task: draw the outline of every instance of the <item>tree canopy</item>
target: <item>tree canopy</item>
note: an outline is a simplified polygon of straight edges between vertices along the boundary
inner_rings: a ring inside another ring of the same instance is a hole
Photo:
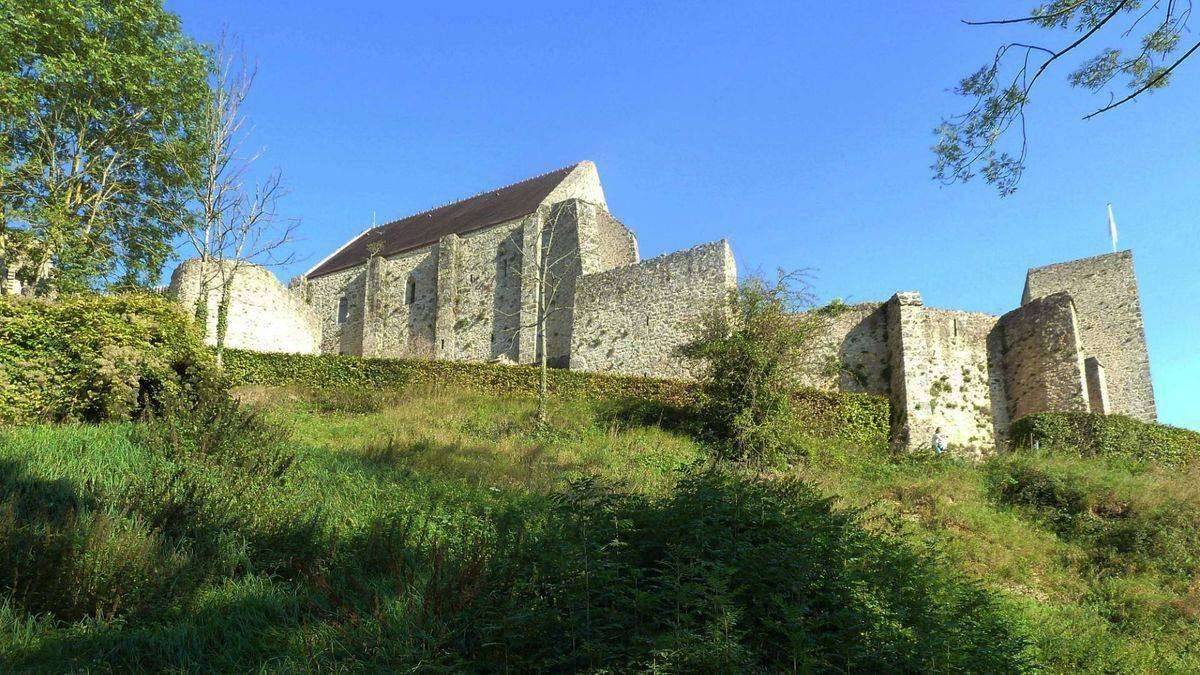
[[[1108,92],[1103,102],[1094,103],[1083,116],[1086,121],[1170,84],[1171,74],[1200,48],[1200,41],[1193,36],[1184,42],[1192,9],[1192,0],[1053,0],[1037,6],[1025,17],[963,22],[973,26],[996,26],[1011,30],[1024,25],[1046,30],[1059,38],[1052,46],[1014,40],[1000,44],[990,61],[961,80],[953,91],[971,101],[971,107],[964,113],[945,118],[936,129],[934,178],[947,184],[968,181],[979,173],[1004,196],[1015,192],[1025,169],[1028,150],[1026,109],[1034,89],[1045,74],[1074,60],[1074,69],[1066,73],[1068,85],[1097,94]]]
[[[196,154],[185,149],[208,94],[209,59],[204,49],[183,34],[177,17],[164,9],[160,0],[0,0],[0,264],[36,293],[74,290],[106,284],[144,284],[155,280],[187,215],[180,194],[185,174],[180,164]]]

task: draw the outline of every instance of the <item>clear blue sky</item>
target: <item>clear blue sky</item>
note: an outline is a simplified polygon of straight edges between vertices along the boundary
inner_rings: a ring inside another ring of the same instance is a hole
[[[1065,87],[1065,71],[1054,71],[1030,107],[1031,166],[1017,195],[1002,200],[984,183],[942,188],[930,179],[932,127],[963,104],[945,90],[987,58],[1006,31],[963,26],[959,18],[1005,15],[1034,4],[990,1],[876,3],[750,2],[465,3],[167,0],[191,35],[211,41],[225,24],[244,39],[260,69],[250,106],[256,142],[266,148],[263,167],[281,167],[291,191],[281,211],[302,220],[301,262],[281,273],[298,274],[369,225],[374,210],[382,222],[587,158],[597,162],[612,211],[637,233],[644,258],[722,237],[731,239],[741,271],[807,267],[818,269],[816,289],[823,299],[883,300],[899,289],[921,290],[927,305],[1002,313],[1018,305],[1026,268],[1108,251],[1104,203],[1113,202],[1124,246],[1135,251],[1160,414],[1163,422],[1200,429],[1200,75],[1200,59],[1184,65],[1168,91],[1086,123],[1078,118],[1099,100]]]

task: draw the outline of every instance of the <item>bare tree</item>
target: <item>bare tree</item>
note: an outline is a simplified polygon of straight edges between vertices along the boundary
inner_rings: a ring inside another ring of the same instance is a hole
[[[233,286],[238,274],[247,264],[282,265],[291,261],[291,253],[281,255],[285,246],[291,242],[297,225],[294,220],[280,225],[276,217],[277,202],[284,194],[281,172],[277,170],[252,186],[247,186],[249,170],[260,157],[262,152],[246,153],[243,148],[248,132],[242,106],[249,95],[257,70],[249,65],[236,41],[223,34],[216,48],[210,80],[210,96],[199,131],[199,161],[183,164],[194,167],[188,181],[194,220],[185,237],[200,263],[200,285],[195,314],[202,331],[207,333],[210,296],[215,287],[219,294],[214,340],[218,364],[222,362]]]
[[[537,344],[536,359],[539,372],[538,402],[536,416],[538,425],[544,427],[548,420],[548,328],[552,318],[570,309],[565,295],[574,285],[580,263],[578,240],[570,236],[569,225],[564,216],[567,209],[562,206],[543,212],[536,220],[538,227],[534,233],[536,257],[533,261],[522,261],[519,276],[522,288],[532,286],[536,292],[529,317],[522,311],[510,339],[518,341],[523,330],[534,330]],[[531,247],[528,243],[523,248],[528,252]]]
[[[1048,0],[1025,16],[985,21],[964,21],[967,25],[1011,28],[1016,25],[1031,26],[1051,31],[1073,31],[1079,35],[1064,38],[1061,45],[1045,45],[1013,40],[1000,45],[988,63],[962,80],[953,91],[973,101],[967,112],[945,119],[935,130],[939,141],[933,148],[937,160],[932,167],[935,179],[945,183],[966,182],[978,172],[1003,195],[1014,193],[1023,173],[1028,152],[1026,109],[1034,88],[1048,72],[1104,39],[1101,30],[1107,27],[1122,29],[1113,42],[1076,66],[1067,76],[1070,86],[1098,93],[1116,84],[1124,84],[1124,92],[1109,91],[1106,102],[1095,105],[1082,119],[1091,119],[1169,85],[1171,74],[1200,48],[1200,40],[1190,45],[1183,42],[1192,10],[1192,0]]]

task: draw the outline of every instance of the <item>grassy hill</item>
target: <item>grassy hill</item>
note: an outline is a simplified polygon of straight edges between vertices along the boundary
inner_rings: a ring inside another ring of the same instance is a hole
[[[420,386],[403,391],[256,386],[237,392],[265,421],[222,404],[170,419],[85,426],[32,426],[1,431],[0,578],[0,662],[6,670],[183,670],[438,669],[855,670],[1025,670],[1133,672],[1200,671],[1200,477],[1194,469],[1162,469],[1149,462],[1050,452],[1009,454],[978,465],[946,459],[894,458],[876,446],[824,439],[807,440],[790,465],[754,471],[709,467],[685,417],[652,404],[574,401],[555,404],[550,432],[531,426],[532,400]]]

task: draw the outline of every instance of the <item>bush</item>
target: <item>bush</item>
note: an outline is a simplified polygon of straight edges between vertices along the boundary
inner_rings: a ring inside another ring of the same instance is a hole
[[[896,535],[867,533],[855,514],[834,512],[828,501],[802,481],[753,479],[726,469],[690,470],[670,497],[660,500],[627,495],[585,478],[560,497],[544,532],[496,555],[486,577],[494,581],[466,616],[470,662],[494,664],[496,670],[538,671],[775,672],[902,672],[951,671],[1018,672],[1033,665],[1022,628],[996,596],[953,575],[944,561],[910,547]]]
[[[825,312],[796,313],[807,303],[807,295],[792,289],[793,276],[781,273],[773,284],[755,276],[745,280],[731,296],[729,311],[713,311],[698,328],[696,337],[680,350],[682,354],[704,364],[699,411],[707,438],[719,457],[739,461],[769,461],[785,451],[803,418],[796,418],[793,402],[796,374],[813,366],[816,339],[824,327]]]
[[[320,555],[325,543],[305,523],[320,516],[316,503],[282,513],[267,506],[277,502],[296,457],[286,450],[284,432],[239,406],[218,386],[210,386],[178,407],[168,406],[142,424],[115,427],[119,441],[100,448],[73,449],[43,445],[42,449],[60,454],[52,462],[58,473],[76,474],[85,467],[100,467],[138,449],[149,451],[136,466],[122,473],[119,485],[102,486],[103,480],[45,479],[11,458],[0,459],[0,590],[25,611],[65,619],[162,616],[209,581],[248,566],[282,576]],[[74,455],[93,454],[78,464]]]
[[[324,412],[366,413],[378,410],[389,398],[380,390],[396,390],[414,387],[444,387],[495,395],[537,396],[538,372],[534,367],[446,361],[364,358],[350,356],[261,353],[226,349],[223,369],[234,385],[299,386],[306,391],[321,390],[320,396],[311,402]],[[694,427],[699,385],[690,382],[553,369],[549,371],[551,393],[560,399],[610,402],[622,406],[627,414],[649,420],[669,420],[674,427]],[[885,397],[863,394],[788,389],[793,416],[787,421],[791,428],[817,436],[829,436],[873,445],[887,442],[890,405]]]
[[[1010,435],[1016,448],[1029,448],[1036,441],[1042,447],[1074,450],[1084,457],[1095,456],[1124,457],[1139,460],[1148,460],[1168,466],[1180,466],[1200,461],[1200,433],[1184,429],[1153,423],[1142,422],[1125,416],[1082,413],[1038,413],[1018,419],[1012,426]]]
[[[26,423],[44,421],[96,421],[129,419],[216,376],[213,361],[188,319],[171,300],[148,294],[124,294],[115,296],[77,295],[50,302],[9,296],[0,299],[0,423]]]
[[[340,355],[311,355],[264,353],[226,349],[223,367],[234,385],[295,385],[317,388],[371,388],[400,389],[423,386],[456,388],[498,395],[536,396],[538,388],[538,371],[535,367],[450,361],[368,358]],[[550,390],[553,395],[569,400],[646,399],[672,405],[687,406],[696,399],[693,387],[687,382],[642,377],[607,375],[557,369],[548,372]]]
[[[1167,495],[1154,490],[1156,480],[1118,462],[1106,467],[1061,454],[999,456],[988,464],[988,475],[991,494],[998,502],[1015,507],[1049,526],[1060,536],[1083,544],[1089,552],[1089,562],[1105,573],[1130,574],[1151,570],[1191,580],[1200,569],[1200,509],[1184,495]]]

